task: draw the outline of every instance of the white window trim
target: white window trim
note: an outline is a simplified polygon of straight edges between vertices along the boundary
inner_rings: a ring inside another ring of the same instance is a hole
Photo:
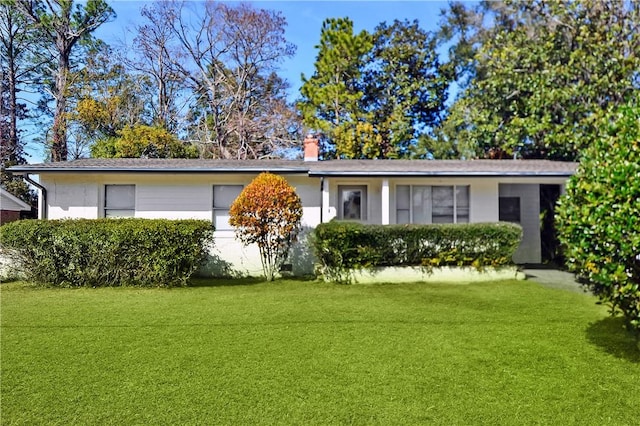
[[[337,202],[337,216],[338,220],[353,221],[368,223],[370,215],[369,206],[369,185],[365,183],[360,183],[354,182],[352,183],[338,183],[336,192]],[[361,204],[360,208],[361,212],[361,219],[344,219],[344,207],[342,201],[342,189],[360,190],[364,190],[364,194],[361,194]]]
[[[229,208],[217,207],[215,205],[215,187],[240,187],[240,191],[244,190],[245,185],[238,183],[214,183],[211,188],[211,194],[212,198],[211,201],[212,215],[211,219],[214,226],[216,223],[216,212],[229,211],[230,207]],[[216,226],[215,232],[223,235],[228,235],[232,236],[235,231],[233,227],[218,229]]]
[[[103,218],[112,217],[136,217],[137,205],[137,188],[135,184],[127,183],[105,183],[103,186],[103,192],[102,209],[101,213]],[[107,203],[107,187],[113,187],[116,186],[132,186],[134,190],[134,197],[133,204],[132,208],[122,209],[108,208]],[[107,212],[114,210],[122,210],[131,211],[131,216],[108,216]]]
[[[413,202],[412,204],[414,187],[418,186],[423,187],[453,187],[453,222],[454,224],[458,223],[458,212],[457,187],[467,187],[468,188],[469,207],[468,205],[469,211],[468,222],[459,222],[462,223],[470,223],[471,207],[470,203],[471,197],[471,185],[467,184],[462,185],[452,184],[450,185],[437,183],[439,184],[396,184],[394,188],[394,193],[395,219],[395,223],[398,224],[398,187],[403,186],[409,186],[409,223],[414,224],[414,213]],[[429,220],[428,224],[433,224],[433,215],[432,211],[433,207],[433,198],[429,207],[430,211],[428,216]]]

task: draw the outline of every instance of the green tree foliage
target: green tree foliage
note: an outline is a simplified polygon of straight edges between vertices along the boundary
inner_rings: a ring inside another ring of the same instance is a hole
[[[19,93],[31,70],[27,60],[29,44],[33,42],[28,33],[28,26],[23,18],[9,2],[2,0],[0,5],[0,135],[2,143],[0,149],[3,164],[7,163],[16,164],[23,155],[23,144],[19,137],[18,122],[26,118],[26,104],[19,99]]]
[[[33,198],[33,194],[24,180],[20,177],[13,176],[5,172],[6,168],[14,165],[26,163],[25,149],[25,142],[21,135],[21,130],[19,124],[28,118],[27,104],[20,94],[33,82],[34,69],[36,65],[30,60],[33,49],[37,49],[38,41],[31,31],[29,26],[24,17],[15,8],[11,1],[5,0],[0,0],[0,184],[11,193],[26,202],[31,203]]]
[[[47,50],[40,54],[53,59],[51,66],[42,68],[42,74],[47,74],[47,69],[51,69],[51,75],[45,75],[54,81],[51,87],[47,87],[55,101],[53,124],[51,131],[51,160],[56,161],[65,161],[68,155],[67,146],[67,129],[68,99],[72,66],[81,61],[74,54],[82,43],[90,40],[91,34],[102,24],[113,18],[115,14],[109,5],[103,0],[88,0],[82,4],[76,3],[72,0],[56,0],[52,1],[34,0],[16,0],[11,3],[17,9],[39,34],[44,42]]]
[[[569,268],[577,274],[581,282],[603,301],[611,307],[612,313],[623,313],[629,328],[640,335],[640,107],[624,107],[601,122],[601,127],[605,129],[585,151],[578,170],[568,183],[566,195],[561,200],[557,212],[558,227]]]
[[[143,125],[137,125],[135,126],[127,126],[117,132],[118,137],[107,138],[100,140],[91,147],[91,153],[93,157],[100,158],[198,158],[199,152],[195,146],[181,142],[180,140],[165,129],[161,127],[154,127]]]
[[[347,18],[327,20],[323,23],[313,77],[306,79],[303,75],[302,96],[298,104],[305,125],[323,134],[323,153],[325,157],[334,155],[340,158],[406,158],[413,155],[416,142],[440,122],[441,114],[445,107],[450,72],[439,61],[435,50],[436,40],[432,35],[420,28],[417,21],[395,21],[390,25],[381,23],[372,34],[365,31],[355,35],[352,21]]]
[[[71,106],[68,116],[68,150],[69,158],[80,158],[86,155],[88,148],[99,140],[117,137],[119,132],[126,127],[149,123],[151,119],[149,100],[149,80],[143,75],[130,73],[119,60],[112,48],[97,40],[87,51],[84,66],[73,74],[73,83],[70,87]]]
[[[236,236],[244,245],[257,244],[259,249],[264,273],[267,280],[272,282],[288,255],[290,247],[296,239],[299,232],[302,214],[302,205],[299,196],[283,177],[268,173],[262,173],[246,186],[232,205],[229,212],[230,216],[229,223],[236,228]]]
[[[346,158],[379,157],[379,145],[375,139],[375,133],[370,125],[370,116],[360,107],[363,98],[362,85],[363,70],[366,56],[373,46],[372,36],[366,30],[355,35],[352,21],[347,18],[332,18],[324,21],[322,26],[314,74],[308,79],[302,74],[301,98],[297,105],[306,126],[322,133],[325,145],[323,149],[324,155],[328,157],[335,155]]]
[[[366,57],[366,69],[363,75],[364,96],[363,103],[364,109],[370,112],[372,122],[380,139],[380,157],[385,158],[401,158],[410,156],[417,140],[425,135],[439,123],[445,106],[450,79],[450,73],[445,65],[440,64],[436,50],[436,38],[421,28],[417,20],[411,21],[396,21],[389,25],[382,23],[376,28],[373,37],[373,47]]]
[[[525,158],[541,158],[572,160],[578,158],[580,151],[594,142],[602,112],[613,109],[638,96],[640,85],[637,74],[640,67],[640,3],[621,0],[607,1],[591,0],[521,1],[484,2],[478,7],[455,4],[448,11],[442,33],[457,40],[452,50],[452,63],[462,84],[462,91],[450,110],[448,117],[438,132],[438,141],[425,144],[426,149],[433,148],[439,155],[454,157],[484,157],[520,155]]]

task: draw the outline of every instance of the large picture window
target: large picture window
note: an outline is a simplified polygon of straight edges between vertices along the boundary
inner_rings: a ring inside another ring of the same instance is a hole
[[[135,217],[135,185],[105,185],[104,212],[104,217]]]
[[[213,185],[213,221],[216,231],[234,230],[229,223],[229,210],[232,204],[243,189],[243,185]]]
[[[346,220],[367,221],[367,186],[338,186],[339,206],[339,218]]]
[[[401,224],[414,223],[418,224],[439,223],[469,223],[469,186],[437,186],[415,185],[397,185],[396,190],[396,223]]]

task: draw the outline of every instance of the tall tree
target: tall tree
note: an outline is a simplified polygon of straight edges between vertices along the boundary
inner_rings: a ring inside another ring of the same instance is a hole
[[[583,149],[593,143],[600,116],[639,95],[640,86],[640,3],[617,0],[606,2],[595,0],[530,0],[526,1],[484,2],[478,10],[458,4],[449,9],[448,24],[449,35],[460,37],[453,56],[461,77],[466,76],[468,82],[451,108],[448,118],[440,129],[440,150],[454,156],[474,157],[513,156],[567,160],[576,160]]]
[[[0,73],[2,88],[2,101],[0,105],[0,117],[2,124],[0,136],[2,140],[2,155],[3,163],[8,162],[15,164],[22,153],[22,145],[19,139],[18,121],[25,117],[26,109],[24,102],[20,102],[18,97],[25,74],[32,70],[27,64],[28,45],[34,40],[29,38],[28,28],[22,18],[8,2],[0,2]]]
[[[175,64],[184,60],[184,55],[176,45],[177,39],[172,25],[176,18],[177,10],[175,4],[165,1],[159,1],[144,6],[139,10],[143,20],[132,29],[135,36],[131,47],[135,54],[133,58],[124,57],[124,61],[128,67],[143,75],[147,76],[152,80],[154,88],[151,105],[153,117],[152,118],[153,124],[163,127],[170,131],[176,131],[178,127],[181,93],[184,86],[184,78]]]
[[[73,77],[69,90],[70,97],[73,101],[68,114],[68,154],[71,159],[85,156],[90,146],[102,140],[116,137],[124,127],[152,123],[150,102],[151,94],[151,84],[146,75],[130,74],[109,46],[101,42],[95,42],[87,52],[82,68],[72,73]]]
[[[281,78],[273,78],[281,61],[295,52],[295,46],[287,42],[284,36],[286,21],[281,13],[263,9],[257,9],[247,4],[232,5],[208,0],[203,10],[195,9],[187,10],[184,4],[166,8],[163,19],[171,23],[181,54],[173,63],[178,67],[195,98],[191,134],[197,136],[208,156],[224,158],[255,158],[273,154],[274,147],[262,142],[273,140],[268,137],[279,124],[283,111],[288,108],[285,101],[286,84]]]
[[[446,66],[440,63],[436,50],[436,38],[421,28],[417,20],[411,22],[395,20],[390,26],[384,22],[377,27],[373,36],[374,44],[366,59],[366,69],[363,75],[364,99],[364,108],[371,113],[371,118],[381,140],[381,155],[386,158],[395,158],[408,157],[412,152],[416,143],[421,136],[429,134],[432,128],[438,125],[445,107],[450,79],[450,74]]]
[[[88,39],[93,31],[116,15],[104,0],[88,0],[81,4],[74,4],[74,0],[16,0],[15,5],[22,14],[39,30],[46,41],[56,62],[53,66],[52,73],[54,84],[51,93],[55,101],[55,108],[52,132],[51,160],[56,161],[65,161],[67,157],[67,102],[70,76],[73,54],[80,41]]]
[[[24,17],[15,9],[11,1],[1,0],[0,5],[0,161],[0,184],[15,195],[29,202],[31,195],[27,185],[21,178],[14,177],[4,172],[5,168],[13,165],[25,163],[24,142],[20,137],[19,122],[27,118],[27,106],[24,100],[20,98],[22,91],[32,82],[34,70],[37,66],[31,59],[32,49],[37,49],[38,40],[34,35]]]
[[[364,156],[379,156],[379,144],[374,134],[368,115],[361,105],[364,94],[362,90],[362,77],[365,64],[365,58],[373,46],[372,36],[364,30],[355,35],[352,21],[348,18],[331,18],[324,21],[320,36],[314,74],[308,79],[302,74],[301,98],[297,105],[306,126],[322,133],[323,151],[324,156],[335,155],[348,158],[358,158]]]

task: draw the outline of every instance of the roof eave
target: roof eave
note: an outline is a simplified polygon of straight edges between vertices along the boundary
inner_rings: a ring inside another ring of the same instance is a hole
[[[355,172],[333,171],[311,171],[308,176],[315,177],[408,177],[557,177],[566,178],[570,177],[574,174],[570,172],[503,172],[453,172],[449,171],[437,172],[428,171],[422,172],[401,172],[397,171],[389,172]]]
[[[200,168],[164,168],[160,169],[144,168],[84,168],[80,167],[58,168],[29,168],[11,167],[6,170],[16,175],[28,174],[71,173],[123,173],[146,174],[164,174],[168,173],[185,174],[195,174],[232,173],[237,174],[261,172],[269,172],[287,174],[307,174],[308,169],[282,168],[245,168],[241,169],[233,168],[218,168],[212,169]]]

